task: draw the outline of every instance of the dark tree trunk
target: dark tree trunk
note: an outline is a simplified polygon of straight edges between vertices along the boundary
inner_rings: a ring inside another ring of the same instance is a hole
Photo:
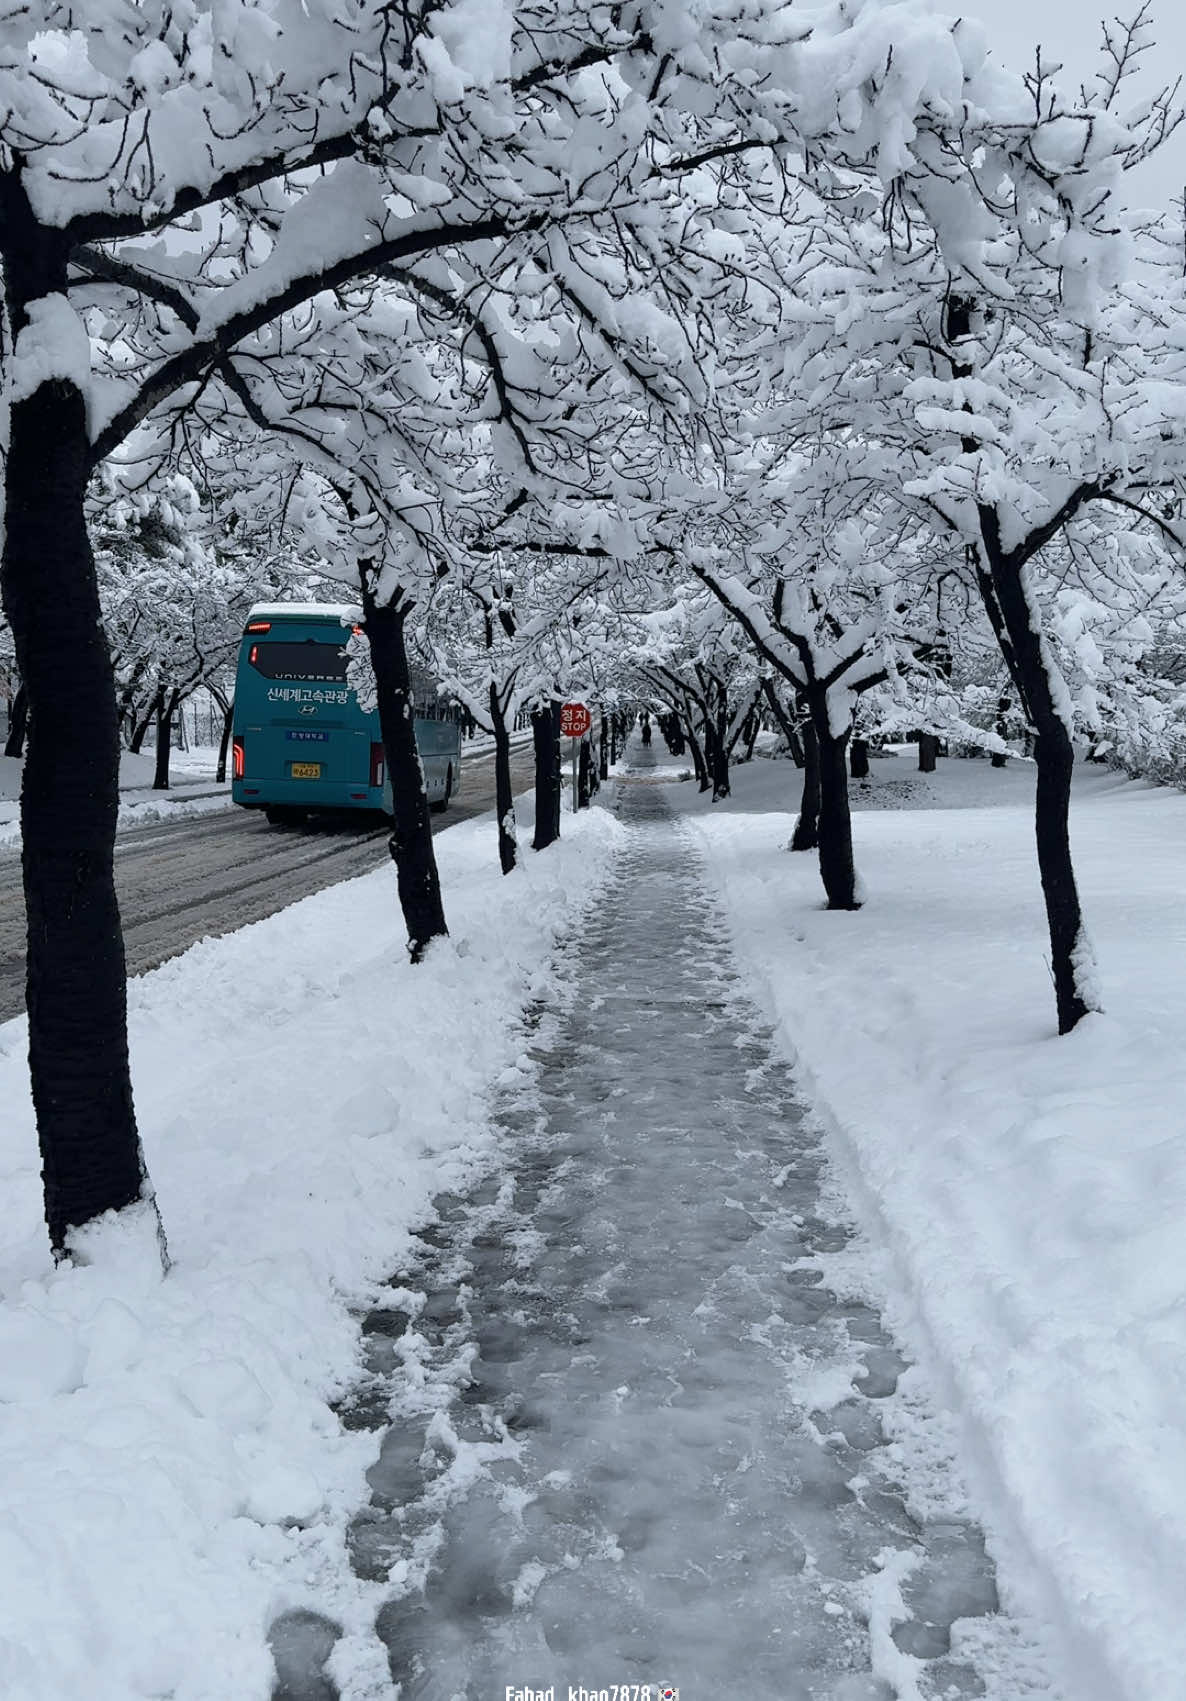
[[[19,758],[23,755],[28,719],[28,694],[23,682],[18,688],[12,700],[9,713],[9,726],[4,752],[5,757]]]
[[[805,744],[779,699],[773,681],[768,678],[763,681],[763,690],[769,705],[783,733],[796,768],[803,769],[806,763]],[[814,841],[812,846],[803,848],[814,848]]]
[[[227,763],[233,724],[234,704],[232,699],[222,705],[223,716],[216,773],[216,783],[225,783],[227,775]]]
[[[713,802],[722,800],[730,795],[730,759],[727,738],[727,729],[722,726],[722,714],[718,714],[717,721],[712,727],[711,755],[707,747],[705,754],[710,763]]]
[[[96,577],[84,517],[89,451],[84,399],[68,380],[50,380],[12,407],[7,473],[7,526],[0,581],[29,707],[29,733],[21,799],[23,876],[27,916],[27,992],[31,1081],[41,1150],[47,1224],[55,1252],[63,1252],[68,1229],[152,1196],[136,1127],[127,1046],[125,957],[113,872],[118,796],[119,736],[114,674],[103,630]],[[66,287],[64,253],[57,274],[27,275],[53,237],[35,228],[5,252],[9,307],[18,332],[25,321],[23,302]]]
[[[855,738],[851,741],[850,756],[850,771],[853,779],[864,779],[869,777],[869,749],[867,740]]]
[[[600,781],[604,782],[608,780],[609,774],[609,742],[607,717],[603,709],[599,718],[599,752],[598,769]]]
[[[850,728],[837,738],[830,729],[826,694],[820,692],[813,695],[811,706],[812,722],[818,743],[820,778],[819,855],[820,871],[830,910],[855,910],[861,907],[857,899],[848,790],[847,750]]]
[[[819,822],[821,797],[819,745],[813,725],[807,721],[802,730],[803,770],[803,782],[801,806],[789,847],[792,851],[811,851],[819,848]]]
[[[757,738],[761,730],[761,719],[755,708],[747,718],[743,739],[745,746],[745,752],[743,760],[747,762],[752,761]]]
[[[711,782],[705,757],[698,740],[690,716],[686,723],[686,735],[687,743],[692,755],[694,770],[698,784],[698,790],[702,793],[710,790]]]
[[[532,721],[535,761],[535,784],[536,818],[532,848],[538,851],[546,848],[560,837],[562,790],[560,731],[560,706],[558,702],[535,709],[532,714]]]
[[[1002,695],[998,702],[995,730],[998,736],[1003,739],[1007,736],[1007,724],[1005,718],[1011,706],[1011,698],[1007,695]],[[993,751],[990,756],[991,766],[995,768],[1005,768],[1008,758],[1004,752]]]
[[[712,790],[712,802],[719,801],[730,795],[730,765],[728,741],[728,700],[725,691],[710,681],[704,707],[704,757]]]
[[[1079,984],[1076,953],[1083,940],[1082,917],[1070,848],[1069,825],[1070,795],[1074,758],[1072,741],[1060,719],[1053,714],[1036,739],[1036,777],[1035,826],[1038,860],[1049,925],[1059,1033],[1068,1034],[1091,1008]]]
[[[936,768],[936,761],[939,749],[939,738],[935,735],[923,732],[919,734],[918,751],[918,771],[924,773],[934,773]]]
[[[712,776],[712,802],[720,801],[730,796],[731,791],[729,754],[724,742],[718,737],[714,741]]]
[[[660,725],[670,754],[677,757],[685,753],[686,741],[678,712],[673,711],[661,718]]]
[[[129,746],[130,753],[140,754],[149,727],[153,724],[160,711],[163,700],[163,692],[158,690],[139,722],[135,724]]]
[[[617,764],[619,744],[617,714],[611,714],[609,721],[609,736],[610,742],[609,761],[611,766]]]
[[[578,781],[577,794],[578,808],[586,808],[590,806],[593,786],[592,776],[593,770],[590,739],[586,736],[580,739],[578,758]]]
[[[126,722],[129,740],[136,729],[135,696],[148,666],[147,657],[141,657],[134,665],[130,675],[118,692],[118,719],[122,734]]]
[[[510,735],[496,685],[492,682],[489,688],[489,707],[495,747],[496,812],[500,866],[503,874],[508,874],[515,868],[517,860],[517,843],[510,764]]]
[[[711,714],[705,713],[702,722],[702,751],[705,768],[706,786],[702,789],[710,789],[714,780],[716,768],[715,754],[716,738],[716,731]]]
[[[388,847],[396,868],[398,896],[408,933],[408,948],[412,963],[420,962],[432,940],[448,934],[431,830],[431,815],[415,738],[413,693],[405,642],[406,606],[397,601],[384,607],[376,606],[369,571],[363,571],[364,629],[368,639],[377,689],[377,706],[393,800],[393,824]]]
[[[170,781],[170,763],[173,725],[178,703],[178,694],[174,691],[166,700],[163,696],[159,699],[156,721],[156,743],[154,777],[152,790],[168,790]]]
[[[1037,854],[1048,922],[1059,1034],[1069,1033],[1090,1010],[1091,987],[1080,984],[1080,975],[1089,973],[1090,951],[1085,935],[1070,846],[1069,813],[1074,756],[1070,733],[1057,711],[1054,691],[1039,633],[1034,631],[1031,608],[1024,581],[1025,565],[1017,557],[998,552],[991,561],[991,588],[1007,641],[1005,656],[1035,734],[1034,754],[1037,765],[1035,824]]]

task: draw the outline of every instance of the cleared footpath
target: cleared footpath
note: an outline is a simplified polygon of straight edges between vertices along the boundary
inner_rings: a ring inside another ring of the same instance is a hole
[[[965,1516],[928,1516],[911,1504],[885,1423],[906,1367],[874,1306],[850,1296],[838,1276],[854,1234],[835,1206],[822,1149],[766,1030],[744,997],[685,838],[646,776],[620,788],[622,814],[635,830],[596,918],[573,952],[565,1009],[538,1015],[529,1085],[506,1091],[495,1112],[506,1134],[507,1170],[466,1197],[442,1197],[415,1258],[392,1273],[390,1300],[363,1321],[371,1372],[341,1408],[347,1425],[384,1430],[350,1542],[355,1572],[389,1589],[376,1624],[401,1701],[499,1701],[517,1694],[656,1696],[671,1685],[688,1701],[744,1696],[766,1701],[1016,1701],[1056,1692],[1003,1654],[1019,1640],[1001,1613],[981,1531]],[[274,1625],[278,1701],[326,1701],[337,1694],[330,1657],[338,1627],[306,1610]]]

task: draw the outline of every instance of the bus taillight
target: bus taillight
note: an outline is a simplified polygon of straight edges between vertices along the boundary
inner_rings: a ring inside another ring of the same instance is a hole
[[[370,785],[375,788],[384,784],[384,761],[385,755],[383,743],[379,742],[370,744]]]
[[[232,772],[234,780],[242,780],[245,776],[244,740],[240,735],[232,738]]]

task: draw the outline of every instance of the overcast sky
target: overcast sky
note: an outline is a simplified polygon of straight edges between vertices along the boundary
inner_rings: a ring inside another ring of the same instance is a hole
[[[940,0],[940,11],[979,19],[985,27],[998,57],[1017,72],[1032,68],[1035,48],[1040,43],[1047,54],[1065,66],[1062,81],[1073,87],[1095,68],[1100,17],[1131,16],[1140,0],[1112,0],[1107,4],[1089,0]],[[1139,86],[1144,94],[1186,72],[1186,7],[1181,0],[1152,0],[1157,49],[1144,57],[1145,70]],[[1164,205],[1186,187],[1186,128],[1185,124],[1152,162],[1133,174],[1129,203],[1142,206]]]

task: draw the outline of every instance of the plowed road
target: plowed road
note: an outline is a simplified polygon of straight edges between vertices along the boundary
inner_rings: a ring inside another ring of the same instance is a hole
[[[130,974],[141,974],[180,952],[200,938],[227,933],[265,917],[308,894],[381,865],[387,859],[387,830],[380,818],[316,820],[299,828],[271,828],[258,813],[233,809],[131,829],[118,835],[116,875]],[[25,922],[19,851],[0,854],[0,1021],[18,1014],[24,1007]],[[494,808],[493,755],[465,757],[461,790],[445,814],[432,817],[435,831]],[[531,782],[533,757],[530,744],[511,753],[512,780],[516,793]]]

